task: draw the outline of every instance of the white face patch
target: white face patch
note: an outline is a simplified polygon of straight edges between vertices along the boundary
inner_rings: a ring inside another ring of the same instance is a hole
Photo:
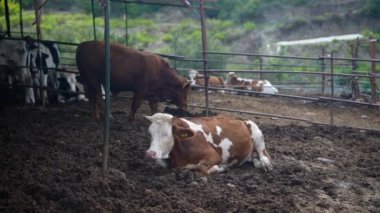
[[[180,119],[182,120],[188,124],[190,129],[194,131],[194,132],[201,131],[204,136],[207,142],[208,142],[214,146],[215,147],[217,147],[217,145],[213,142],[212,135],[211,133],[207,134],[205,132],[202,127],[202,125],[198,124],[195,123],[190,121],[183,118]]]
[[[221,132],[222,132],[222,128],[218,126],[216,126],[217,135],[220,136]]]
[[[232,141],[227,138],[223,138],[225,139],[222,139],[220,144],[219,145],[219,146],[222,150],[222,163],[226,163],[227,162],[229,157],[230,157],[230,154],[229,150],[232,145]]]
[[[152,116],[146,116],[146,118],[152,122],[150,126],[149,127],[149,132],[151,135],[151,143],[149,148],[146,152],[153,152],[155,153],[155,157],[158,159],[168,158],[174,144],[174,139],[172,133],[172,120],[173,116],[169,114],[159,113],[157,113]]]

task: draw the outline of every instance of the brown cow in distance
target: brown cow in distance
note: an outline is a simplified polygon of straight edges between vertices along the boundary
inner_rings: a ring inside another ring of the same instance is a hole
[[[148,100],[152,114],[158,112],[158,102],[169,101],[181,108],[187,108],[187,96],[190,84],[186,79],[178,75],[176,71],[170,67],[168,63],[159,56],[151,53],[139,51],[120,44],[111,43],[110,48],[110,91],[115,95],[123,91],[130,91],[134,92],[131,110],[128,118],[132,121],[135,117],[135,113],[140,106],[143,100]],[[96,41],[87,41],[79,44],[76,53],[76,58],[78,69],[85,85],[85,90],[90,102],[92,114],[95,118],[100,118],[103,114],[103,103],[102,99],[101,86],[104,82],[105,53],[104,48],[104,42]]]
[[[205,79],[203,74],[199,74],[198,71],[194,70],[190,70],[189,73],[189,77],[192,84],[195,85],[205,86]],[[217,87],[224,88],[224,79],[218,76],[209,76],[208,82],[209,86],[213,87]]]

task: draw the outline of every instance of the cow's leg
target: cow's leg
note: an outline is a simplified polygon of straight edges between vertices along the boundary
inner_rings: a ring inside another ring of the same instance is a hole
[[[149,104],[151,111],[151,113],[152,115],[158,112],[158,102],[153,100],[149,100]]]
[[[45,103],[49,103],[47,92],[48,79],[48,75],[46,73],[45,75],[44,73],[43,77],[42,81],[43,80],[42,84],[43,88],[42,97],[44,101],[45,99]]]
[[[144,93],[140,91],[136,91],[134,94],[132,104],[130,113],[128,117],[128,121],[129,120],[131,121],[135,119],[135,115],[137,111],[137,110],[140,106],[144,96]]]
[[[200,161],[195,167],[194,169],[201,172],[202,173],[208,175],[210,175],[216,172],[220,173],[221,172],[226,171],[226,168],[223,166],[218,165],[221,163],[221,156],[216,153],[209,153],[209,155],[205,158]]]
[[[22,73],[20,77],[22,80],[20,81],[24,82],[25,90],[25,102],[26,104],[30,104],[34,105],[35,103],[35,98],[33,84],[33,80],[31,75],[29,71],[29,70],[24,69],[26,70],[23,70],[23,75]]]
[[[259,157],[259,160],[255,159],[253,159],[253,161],[255,167],[259,167],[264,169],[265,171],[269,171],[273,169],[269,155],[266,150],[265,145],[264,137],[261,130],[260,130],[256,124],[251,121],[246,122],[250,127],[252,138],[252,142],[254,147],[253,151],[256,151]],[[253,155],[252,154],[252,159],[253,157]]]

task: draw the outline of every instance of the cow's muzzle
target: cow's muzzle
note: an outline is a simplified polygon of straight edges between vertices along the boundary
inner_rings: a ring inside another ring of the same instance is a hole
[[[157,156],[156,152],[152,151],[147,151],[146,154],[146,158],[154,160],[157,160],[158,159]]]

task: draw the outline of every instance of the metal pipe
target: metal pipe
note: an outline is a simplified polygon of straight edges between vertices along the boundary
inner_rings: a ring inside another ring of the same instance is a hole
[[[4,3],[5,9],[5,13],[6,23],[7,33],[8,37],[11,37],[10,21],[10,16],[9,9],[8,0],[5,0]]]
[[[245,53],[227,52],[221,52],[209,51],[206,53],[211,54],[228,55],[248,56],[265,57],[281,58],[296,59],[314,60],[319,60],[319,58],[313,57],[307,57],[289,56],[272,55],[264,54],[257,54]]]
[[[331,97],[334,97],[334,72],[333,59],[334,61],[333,56],[333,52],[331,52],[330,65],[331,81]],[[331,102],[330,105],[330,125],[333,125],[333,107]]]
[[[97,40],[96,31],[95,15],[94,2],[94,0],[91,0],[92,13],[93,25],[93,32],[94,40]]]
[[[35,18],[37,20],[35,20],[37,36],[37,40],[40,41],[42,36],[41,34],[41,30],[40,26],[42,15],[42,7],[40,7],[44,4],[40,4],[41,2],[41,0],[34,0]],[[43,109],[45,108],[46,102],[44,95],[43,94],[47,91],[43,88],[40,88],[41,100],[41,104]],[[40,60],[39,61],[40,65],[42,65],[42,57],[40,49],[40,42],[37,43],[38,47],[37,53],[38,55]],[[41,83],[43,82],[44,74],[42,70],[40,69],[41,67],[41,66],[37,68],[40,70],[40,81]]]
[[[105,96],[104,105],[105,103],[104,120],[104,138],[103,169],[103,174],[107,173],[108,168],[107,163],[108,165],[109,143],[109,137],[110,115],[110,24],[109,20],[110,14],[110,4],[109,0],[105,0],[104,11],[105,17],[104,15],[105,23],[104,33],[105,51],[105,79],[104,84]]]
[[[378,88],[376,81],[376,78],[372,77],[370,77],[371,87],[371,98],[372,102],[377,102],[378,98],[377,97],[376,90],[377,92]],[[371,39],[370,42],[370,55],[372,59],[375,59],[376,57],[376,39]],[[376,64],[373,60],[371,63],[371,73],[374,77],[376,74]]]
[[[124,3],[124,7],[125,23],[125,43],[128,47],[128,3]]]
[[[205,82],[205,99],[206,109],[205,111],[206,115],[205,115],[207,118],[209,109],[208,110],[209,105],[208,92],[208,86],[209,75],[207,71],[207,39],[205,23],[205,17],[203,5],[204,4],[204,0],[199,0],[199,6],[201,23],[202,39],[202,50],[203,60],[203,70]]]
[[[23,26],[23,22],[22,7],[22,2],[23,1],[19,0],[19,21],[20,29],[21,37],[24,37]]]

